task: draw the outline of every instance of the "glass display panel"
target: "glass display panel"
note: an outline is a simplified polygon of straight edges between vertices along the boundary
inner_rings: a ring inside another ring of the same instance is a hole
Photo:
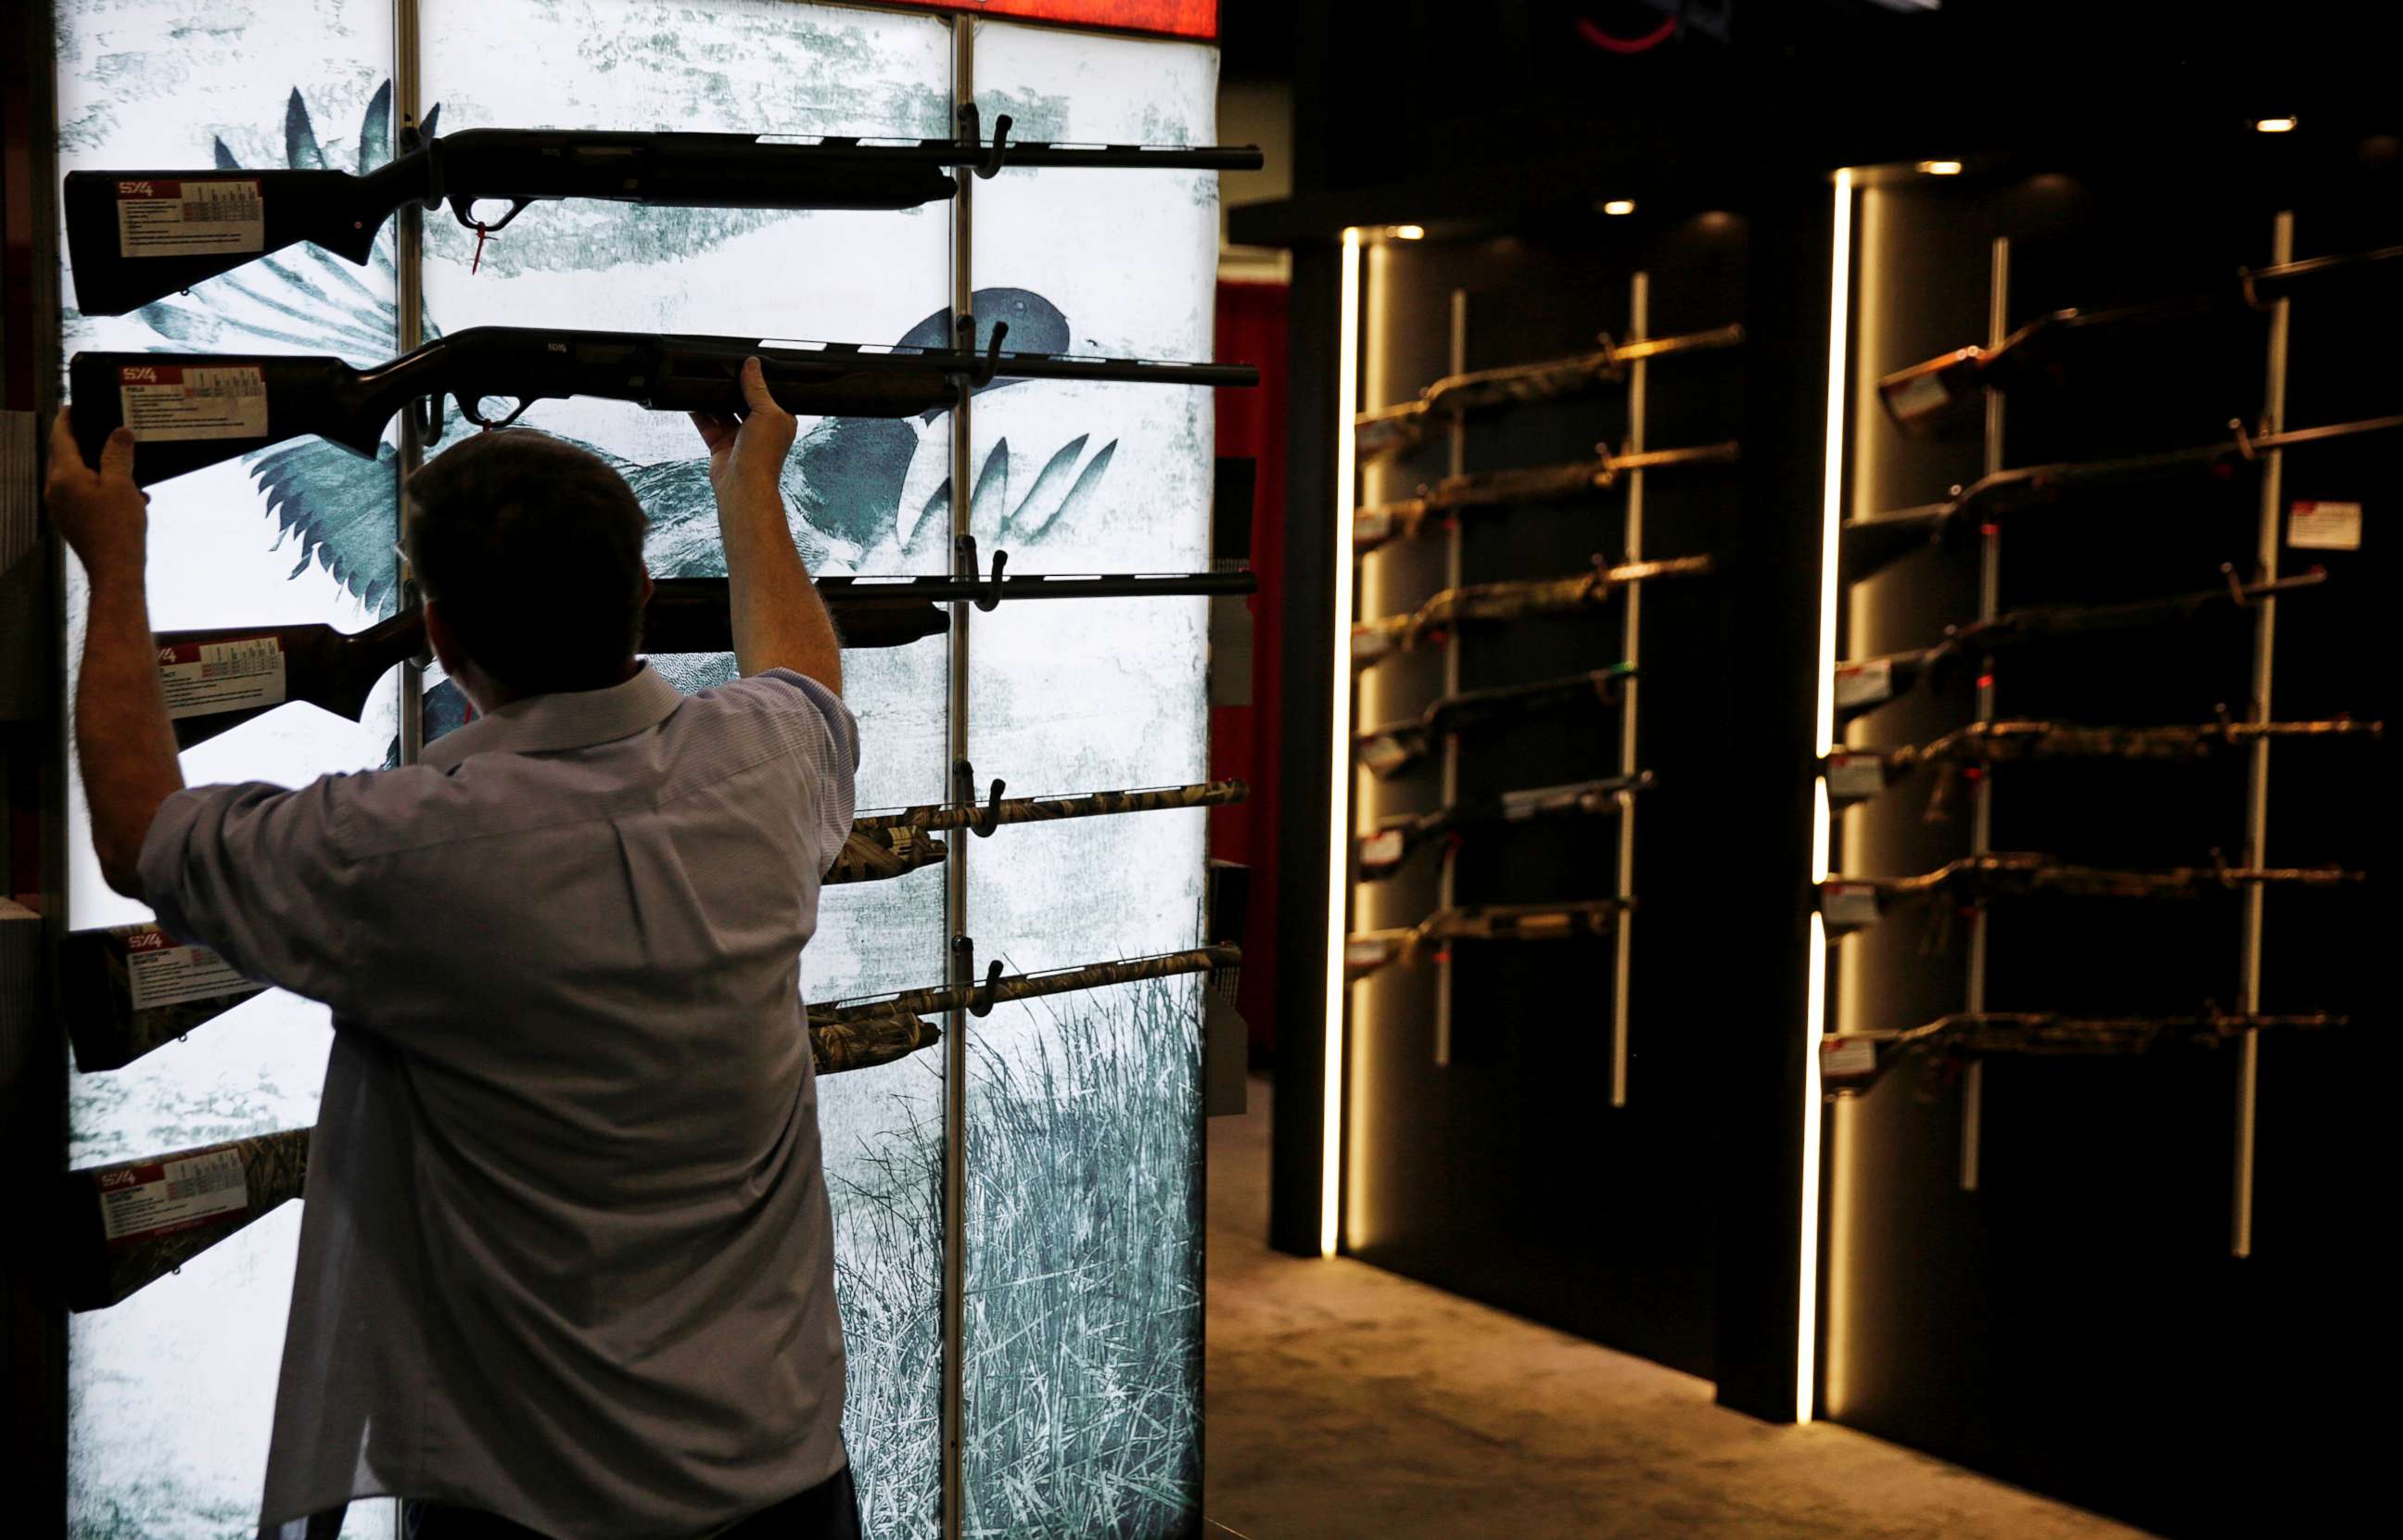
[[[1201,1339],[1200,979],[1186,978],[1002,1006],[969,1028],[965,1533],[1160,1536],[1188,1533],[1198,1515]],[[1155,599],[1010,605],[974,617],[969,715],[976,769],[1021,796],[1178,784],[1207,778],[1206,600]],[[1044,381],[986,389],[972,410],[972,525],[983,548],[1007,549],[1013,572],[1201,571],[1208,566],[1214,406],[1207,391]],[[1206,359],[1212,347],[1217,191],[1213,173],[1150,170],[1007,170],[975,189],[973,247],[979,327],[1007,319],[1012,345],[1122,356]],[[1017,972],[1188,948],[1201,940],[1205,813],[1183,811],[1003,828],[970,853],[968,919],[980,950]],[[1212,49],[979,23],[974,75],[984,121],[1007,112],[1025,139],[1214,143],[1216,56]]]
[[[258,1222],[118,1306],[70,1318],[68,1522],[71,1534],[188,1540],[254,1533],[299,1222],[298,1206]],[[59,170],[217,167],[371,169],[389,156],[390,6],[373,0],[326,0],[293,14],[229,13],[196,27],[189,5],[151,0],[74,0],[56,7]],[[160,629],[321,621],[354,631],[389,612],[395,506],[390,467],[316,445],[288,457],[271,451],[159,485],[151,500],[148,591]],[[70,1166],[79,1167],[310,1123],[330,1039],[323,1006],[271,991],[124,1070],[70,1080]],[[63,351],[170,349],[337,354],[357,365],[389,357],[395,284],[388,239],[364,269],[302,247],[120,317],[63,316]],[[359,724],[298,705],[235,728],[183,756],[191,784],[262,779],[288,784],[382,761],[394,734],[394,688],[388,680]],[[81,927],[144,919],[143,908],[108,891],[91,851],[79,787],[73,788],[69,842],[70,924]],[[339,529],[302,507],[309,488],[334,488],[347,517]],[[79,569],[69,571],[70,659],[79,650],[85,590]],[[389,1533],[389,1505],[357,1506],[346,1533]]]

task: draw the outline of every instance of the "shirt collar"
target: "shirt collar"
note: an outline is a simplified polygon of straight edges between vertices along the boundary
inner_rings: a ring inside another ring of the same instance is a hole
[[[497,752],[539,753],[574,749],[622,739],[658,725],[676,710],[685,697],[646,662],[630,678],[618,685],[592,690],[545,694],[519,700],[442,736],[424,748],[420,761],[438,770],[448,771],[474,754]]]

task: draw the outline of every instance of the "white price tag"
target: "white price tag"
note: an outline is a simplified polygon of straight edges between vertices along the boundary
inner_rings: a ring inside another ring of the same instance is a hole
[[[1391,514],[1383,509],[1366,509],[1354,513],[1351,536],[1355,548],[1367,548],[1382,544],[1391,536],[1393,521]]]
[[[1372,968],[1382,964],[1389,954],[1389,943],[1380,938],[1354,937],[1345,940],[1344,958],[1347,969]]]
[[[1877,1067],[1876,1043],[1873,1039],[1858,1037],[1848,1038],[1827,1034],[1821,1041],[1819,1061],[1823,1080],[1857,1077],[1873,1075]]]
[[[1912,375],[1888,391],[1885,396],[1895,416],[1907,421],[1942,410],[1950,404],[1952,396],[1938,371],[1932,370]]]
[[[2297,500],[2291,504],[2287,534],[2287,545],[2300,548],[2356,550],[2362,546],[2363,506],[2357,502],[2342,502]]]
[[[1581,784],[1568,785],[1527,789],[1502,793],[1500,800],[1502,817],[1507,821],[1521,821],[1576,804],[1586,793]]]
[[[205,368],[167,365],[130,365],[119,368],[121,419],[142,441],[263,437],[268,436],[268,398],[262,371],[257,365]]]
[[[264,220],[260,184],[254,178],[119,180],[117,190],[121,257],[145,257],[259,252],[264,248]]]
[[[128,987],[132,1007],[137,1010],[188,1001],[256,993],[266,987],[238,973],[214,951],[198,946],[174,944],[163,932],[152,927],[134,931],[125,938]]]
[[[1831,881],[1820,884],[1820,906],[1823,918],[1829,930],[1852,929],[1874,923],[1879,916],[1877,889],[1871,884]]]
[[[1399,830],[1385,830],[1369,836],[1362,841],[1360,848],[1360,866],[1367,870],[1377,870],[1398,865],[1406,854],[1404,834]]]
[[[1873,754],[1835,753],[1827,756],[1824,770],[1830,799],[1837,802],[1857,801],[1874,797],[1883,789],[1883,770],[1881,757]]]
[[[97,1176],[104,1233],[110,1242],[128,1242],[192,1228],[219,1214],[243,1211],[249,1205],[240,1156],[229,1150],[127,1167]]]
[[[1392,634],[1363,625],[1354,627],[1351,639],[1352,661],[1355,666],[1375,661],[1382,659],[1394,649]]]
[[[274,635],[213,643],[188,643],[158,649],[158,665],[171,719],[204,715],[282,703],[286,698],[286,662],[279,641]]]
[[[1881,659],[1838,666],[1834,684],[1834,701],[1840,707],[1870,705],[1892,699],[1894,692],[1892,659]]]
[[[1367,741],[1359,747],[1360,761],[1374,773],[1383,775],[1406,763],[1411,756],[1406,746],[1392,735],[1380,735]]]

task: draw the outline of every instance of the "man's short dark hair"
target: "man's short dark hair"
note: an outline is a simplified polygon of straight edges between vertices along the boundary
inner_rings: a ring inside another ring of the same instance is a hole
[[[531,429],[506,429],[475,436],[438,455],[410,479],[408,548],[420,589],[438,604],[470,659],[514,696],[592,689],[618,684],[639,641],[646,569],[643,548],[646,518],[630,485],[611,466],[586,450]]]

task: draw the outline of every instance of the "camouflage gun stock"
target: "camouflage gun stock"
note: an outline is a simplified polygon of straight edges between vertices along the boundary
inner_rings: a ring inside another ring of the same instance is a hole
[[[1364,731],[1355,736],[1355,758],[1380,779],[1392,777],[1426,757],[1439,741],[1504,721],[1586,705],[1615,705],[1623,701],[1625,686],[1636,673],[1632,665],[1622,664],[1531,684],[1462,692],[1435,701],[1415,720]]]
[[[98,1073],[120,1068],[228,1012],[268,987],[243,977],[207,948],[177,944],[154,924],[145,923],[71,933],[61,946],[60,995],[78,1073]],[[813,1010],[811,1021],[813,1053],[820,1075],[880,1065],[937,1042],[940,1034],[931,1024],[893,1018],[891,1028],[880,1034],[823,1032]]]
[[[2224,588],[2110,605],[2038,608],[2007,612],[1991,618],[1948,628],[1943,641],[1932,646],[1839,665],[1833,684],[1836,719],[1846,722],[1923,687],[1939,688],[1987,656],[2029,647],[2059,644],[2086,635],[2188,624],[2243,614],[2255,602],[2316,587],[2326,581],[2326,573],[2315,571],[2270,582],[2240,586],[2232,580]]]
[[[1616,816],[1634,793],[1650,788],[1656,782],[1652,771],[1506,793],[1419,814],[1401,814],[1381,819],[1373,831],[1356,841],[1360,881],[1381,881],[1396,873],[1420,851],[1460,838],[1463,831],[1482,825],[1547,822],[1580,817]]]
[[[2100,311],[2061,310],[2029,322],[1993,348],[1965,346],[1882,377],[1879,395],[1890,416],[1906,432],[1927,436],[1965,419],[1981,408],[1987,390],[2004,392],[2026,382],[2063,372],[2081,341],[2118,336],[2127,331],[2247,307],[2259,308],[2310,289],[2332,287],[2337,282],[2378,276],[2377,269],[2403,255],[2403,245],[2365,252],[2307,259],[2259,269],[2240,269],[2230,282],[2206,294]]]
[[[1739,458],[1739,446],[1731,441],[1715,445],[1613,454],[1604,451],[1595,460],[1561,465],[1468,474],[1449,478],[1410,500],[1356,508],[1351,521],[1354,553],[1364,555],[1395,539],[1417,539],[1428,527],[1465,510],[1575,499],[1611,486],[1624,473],[1686,465],[1728,463]]]
[[[2016,517],[2050,508],[2077,494],[2211,475],[2252,474],[2264,452],[2403,428],[2403,414],[2251,437],[2239,432],[2226,442],[2195,448],[2098,462],[2050,465],[1999,471],[1965,487],[1956,487],[1944,502],[1845,520],[1840,535],[1840,568],[1847,581],[1862,580],[1921,550],[1971,548],[1982,529]]]
[[[1627,366],[1642,360],[1737,346],[1744,340],[1741,326],[1729,326],[1702,332],[1614,344],[1606,333],[1598,339],[1598,349],[1584,354],[1452,375],[1437,381],[1412,401],[1354,415],[1355,452],[1364,461],[1418,447],[1430,433],[1456,419],[1477,417],[1516,407],[1580,395],[1623,380]]]
[[[1351,655],[1354,668],[1370,667],[1391,655],[1442,642],[1462,625],[1505,623],[1535,617],[1575,614],[1604,607],[1626,587],[1637,582],[1705,575],[1713,570],[1713,559],[1705,555],[1604,566],[1597,558],[1593,572],[1573,577],[1473,585],[1438,591],[1413,612],[1354,624],[1351,635]]]
[[[2134,727],[2081,725],[2051,720],[2007,720],[1972,723],[1926,744],[1882,750],[1842,750],[1827,756],[1822,766],[1831,804],[1840,809],[1866,801],[1931,767],[1939,778],[1925,816],[1933,823],[1948,817],[1954,789],[1964,774],[1989,772],[1999,765],[2044,761],[2090,760],[2189,763],[2257,742],[2382,742],[2383,722],[2340,718],[2307,721],[2251,723],[2224,718],[2216,723]]]
[[[1188,950],[1080,965],[1028,975],[1003,976],[996,962],[982,980],[901,992],[882,998],[810,1006],[812,1030],[877,1023],[893,1018],[964,1010],[981,1016],[997,1004],[1239,966],[1241,948],[1223,943]]]
[[[1493,906],[1439,910],[1414,926],[1358,932],[1345,937],[1344,963],[1347,981],[1361,979],[1390,966],[1415,966],[1440,954],[1452,942],[1463,940],[1499,941],[1553,940],[1610,934],[1621,914],[1633,906],[1632,898],[1612,898],[1564,903]]]
[[[2091,867],[2058,862],[2049,856],[2030,853],[1990,853],[1961,858],[1925,874],[1897,879],[1832,877],[1818,885],[1818,907],[1830,939],[1868,927],[1896,909],[1952,904],[1964,908],[2030,897],[2152,900],[2188,899],[2255,887],[2327,889],[2357,886],[2367,881],[2364,872],[2333,867],[2271,868],[2215,866],[2137,870]]]
[[[1902,1059],[1922,1055],[1931,1086],[1940,1085],[1961,1061],[2003,1055],[2082,1058],[2143,1056],[2180,1045],[2214,1047],[2256,1031],[2319,1031],[2348,1027],[2351,1018],[2334,1013],[2233,1014],[2210,1010],[2201,1014],[2149,1017],[2083,1018],[2056,1013],[1956,1013],[1908,1030],[1826,1034],[1820,1042],[1819,1061],[1823,1089],[1829,1098],[1864,1094]]]
[[[188,748],[288,702],[305,702],[357,721],[382,675],[427,650],[422,612],[413,605],[363,631],[346,634],[326,624],[239,627],[159,632],[154,637],[160,673],[179,747]],[[846,649],[899,646],[945,632],[950,623],[941,604],[1066,599],[1242,595],[1257,591],[1257,576],[1248,572],[1076,575],[1002,573],[999,553],[993,576],[829,576],[814,580]],[[643,621],[642,648],[651,654],[730,652],[733,646],[728,583],[724,577],[656,578]]]
[[[855,818],[850,837],[823,880],[828,883],[889,879],[946,859],[947,843],[933,837],[935,831],[970,829],[985,834],[1001,825],[1229,804],[1246,798],[1249,789],[1240,779],[1172,787],[1100,792],[1067,798],[993,799],[982,805],[968,803],[928,804]]]

